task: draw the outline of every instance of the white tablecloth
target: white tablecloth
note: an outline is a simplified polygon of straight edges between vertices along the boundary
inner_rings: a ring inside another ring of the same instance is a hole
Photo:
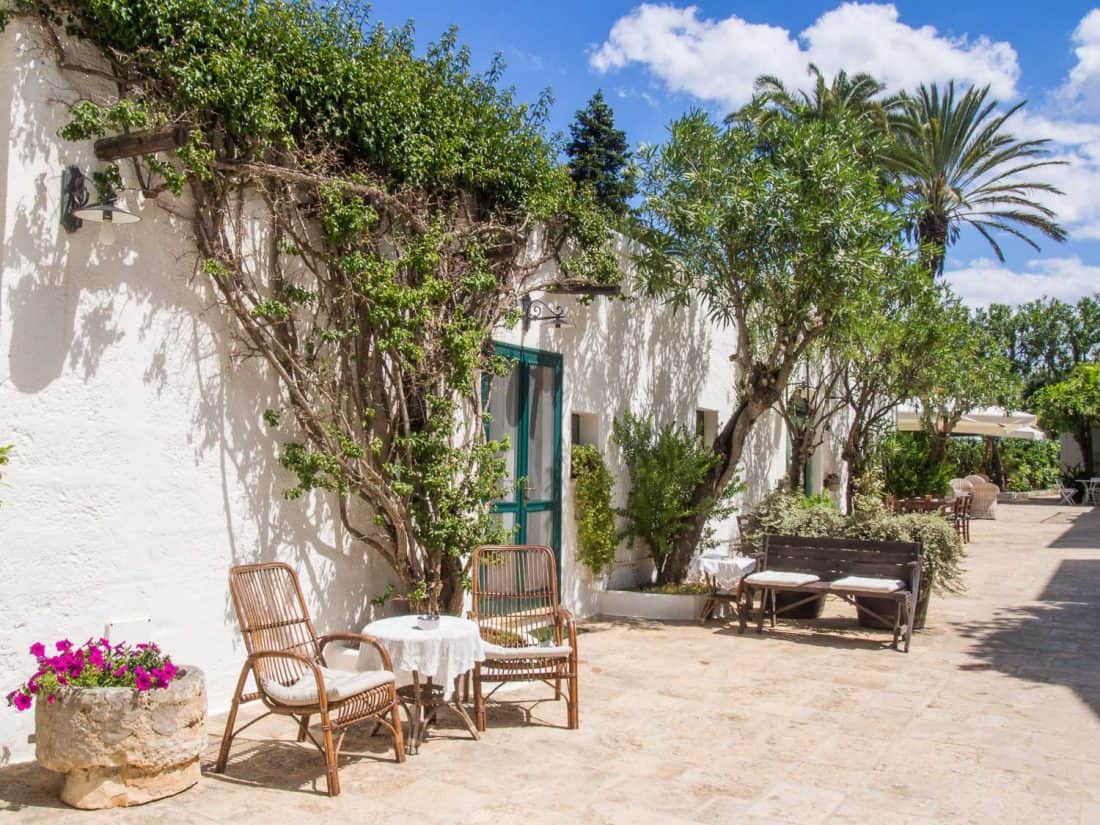
[[[687,582],[705,583],[708,576],[715,580],[720,590],[728,592],[734,590],[742,578],[754,570],[756,562],[754,558],[745,556],[732,556],[725,554],[705,554],[694,556],[690,561],[687,573]]]
[[[485,660],[484,648],[478,627],[474,622],[454,616],[441,616],[437,626],[421,630],[417,616],[407,615],[383,619],[368,624],[362,632],[377,639],[390,655],[395,671],[417,672],[421,677],[430,677],[443,687],[445,700],[450,700],[453,694],[455,679],[472,669],[475,663]],[[360,650],[359,667],[365,669],[378,666],[371,661],[375,653],[371,647],[363,645]]]

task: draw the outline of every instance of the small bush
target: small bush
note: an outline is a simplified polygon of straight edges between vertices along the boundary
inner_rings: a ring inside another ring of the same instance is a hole
[[[948,491],[950,479],[954,476],[954,469],[948,462],[936,463],[929,460],[930,439],[926,433],[897,432],[884,439],[878,448],[887,491],[899,498],[928,495],[943,495]]]
[[[621,450],[631,484],[625,507],[616,511],[625,524],[620,536],[629,540],[639,539],[645,544],[659,571],[663,570],[673,551],[675,539],[687,520],[701,512],[720,519],[734,511],[729,499],[741,486],[732,483],[720,499],[708,498],[698,502],[692,502],[694,491],[720,458],[700,445],[696,436],[684,427],[670,424],[656,430],[651,421],[628,414],[613,423],[613,439]],[[712,533],[707,533],[699,545],[704,548],[715,545]]]
[[[578,557],[594,574],[602,573],[614,563],[618,539],[611,499],[612,478],[598,449],[590,445],[573,445],[571,455],[571,468],[576,480],[574,490],[578,539]]]

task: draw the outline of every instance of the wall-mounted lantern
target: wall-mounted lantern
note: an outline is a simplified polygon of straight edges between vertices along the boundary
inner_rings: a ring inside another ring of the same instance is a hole
[[[62,181],[62,210],[61,223],[68,232],[74,232],[81,228],[85,220],[100,224],[99,243],[105,245],[113,244],[115,239],[114,228],[116,224],[137,223],[141,218],[117,205],[118,195],[111,186],[104,187],[100,194],[100,200],[92,204],[88,204],[89,196],[86,176],[75,164],[64,171]]]
[[[527,332],[533,322],[552,322],[555,328],[571,325],[567,317],[565,309],[561,305],[548,303],[538,299],[533,299],[528,295],[523,295],[521,300],[523,331]]]

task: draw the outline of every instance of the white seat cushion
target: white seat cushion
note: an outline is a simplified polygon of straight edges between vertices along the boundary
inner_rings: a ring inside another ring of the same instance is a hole
[[[797,586],[804,585],[819,581],[819,576],[813,574],[781,571],[770,571],[766,570],[748,575],[744,580],[753,584],[766,586],[771,585],[784,585]]]
[[[572,652],[572,648],[567,645],[561,645],[545,646],[537,645],[517,647],[507,647],[484,641],[484,647],[486,660],[538,659],[536,658],[559,658],[568,657]]]
[[[358,671],[343,671],[324,667],[320,667],[326,695],[329,703],[343,700],[394,681],[394,673],[384,670]],[[316,680],[312,671],[306,671],[294,683],[288,686],[267,678],[261,680],[261,688],[270,698],[284,705],[297,706],[316,705],[318,701]]]
[[[831,586],[848,590],[862,590],[870,592],[895,592],[906,588],[905,582],[901,580],[875,577],[848,576],[830,582]]]

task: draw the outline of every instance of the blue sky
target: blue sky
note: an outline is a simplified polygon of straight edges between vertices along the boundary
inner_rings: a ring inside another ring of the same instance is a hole
[[[632,144],[661,141],[668,122],[692,106],[724,113],[745,100],[755,76],[768,71],[795,85],[804,82],[806,64],[813,59],[828,75],[840,68],[868,71],[896,87],[910,87],[923,80],[990,84],[999,101],[1029,100],[1023,114],[1012,121],[1019,136],[1054,138],[1051,153],[1069,164],[1049,171],[1049,177],[1067,193],[1049,201],[1071,233],[1069,243],[1040,242],[1041,253],[1009,238],[1002,244],[1008,260],[1001,265],[977,234],[966,232],[949,256],[948,275],[957,292],[974,305],[996,300],[1015,303],[1045,294],[1071,299],[1100,289],[1100,5],[1069,2],[1019,3],[965,1],[908,3],[776,2],[699,3],[561,2],[555,3],[477,2],[453,3],[375,0],[374,18],[394,26],[413,18],[422,46],[453,24],[459,26],[461,40],[471,47],[476,65],[486,65],[494,52],[503,52],[508,65],[506,79],[523,99],[533,100],[547,86],[556,96],[551,127],[562,131],[596,88],[603,88]]]

